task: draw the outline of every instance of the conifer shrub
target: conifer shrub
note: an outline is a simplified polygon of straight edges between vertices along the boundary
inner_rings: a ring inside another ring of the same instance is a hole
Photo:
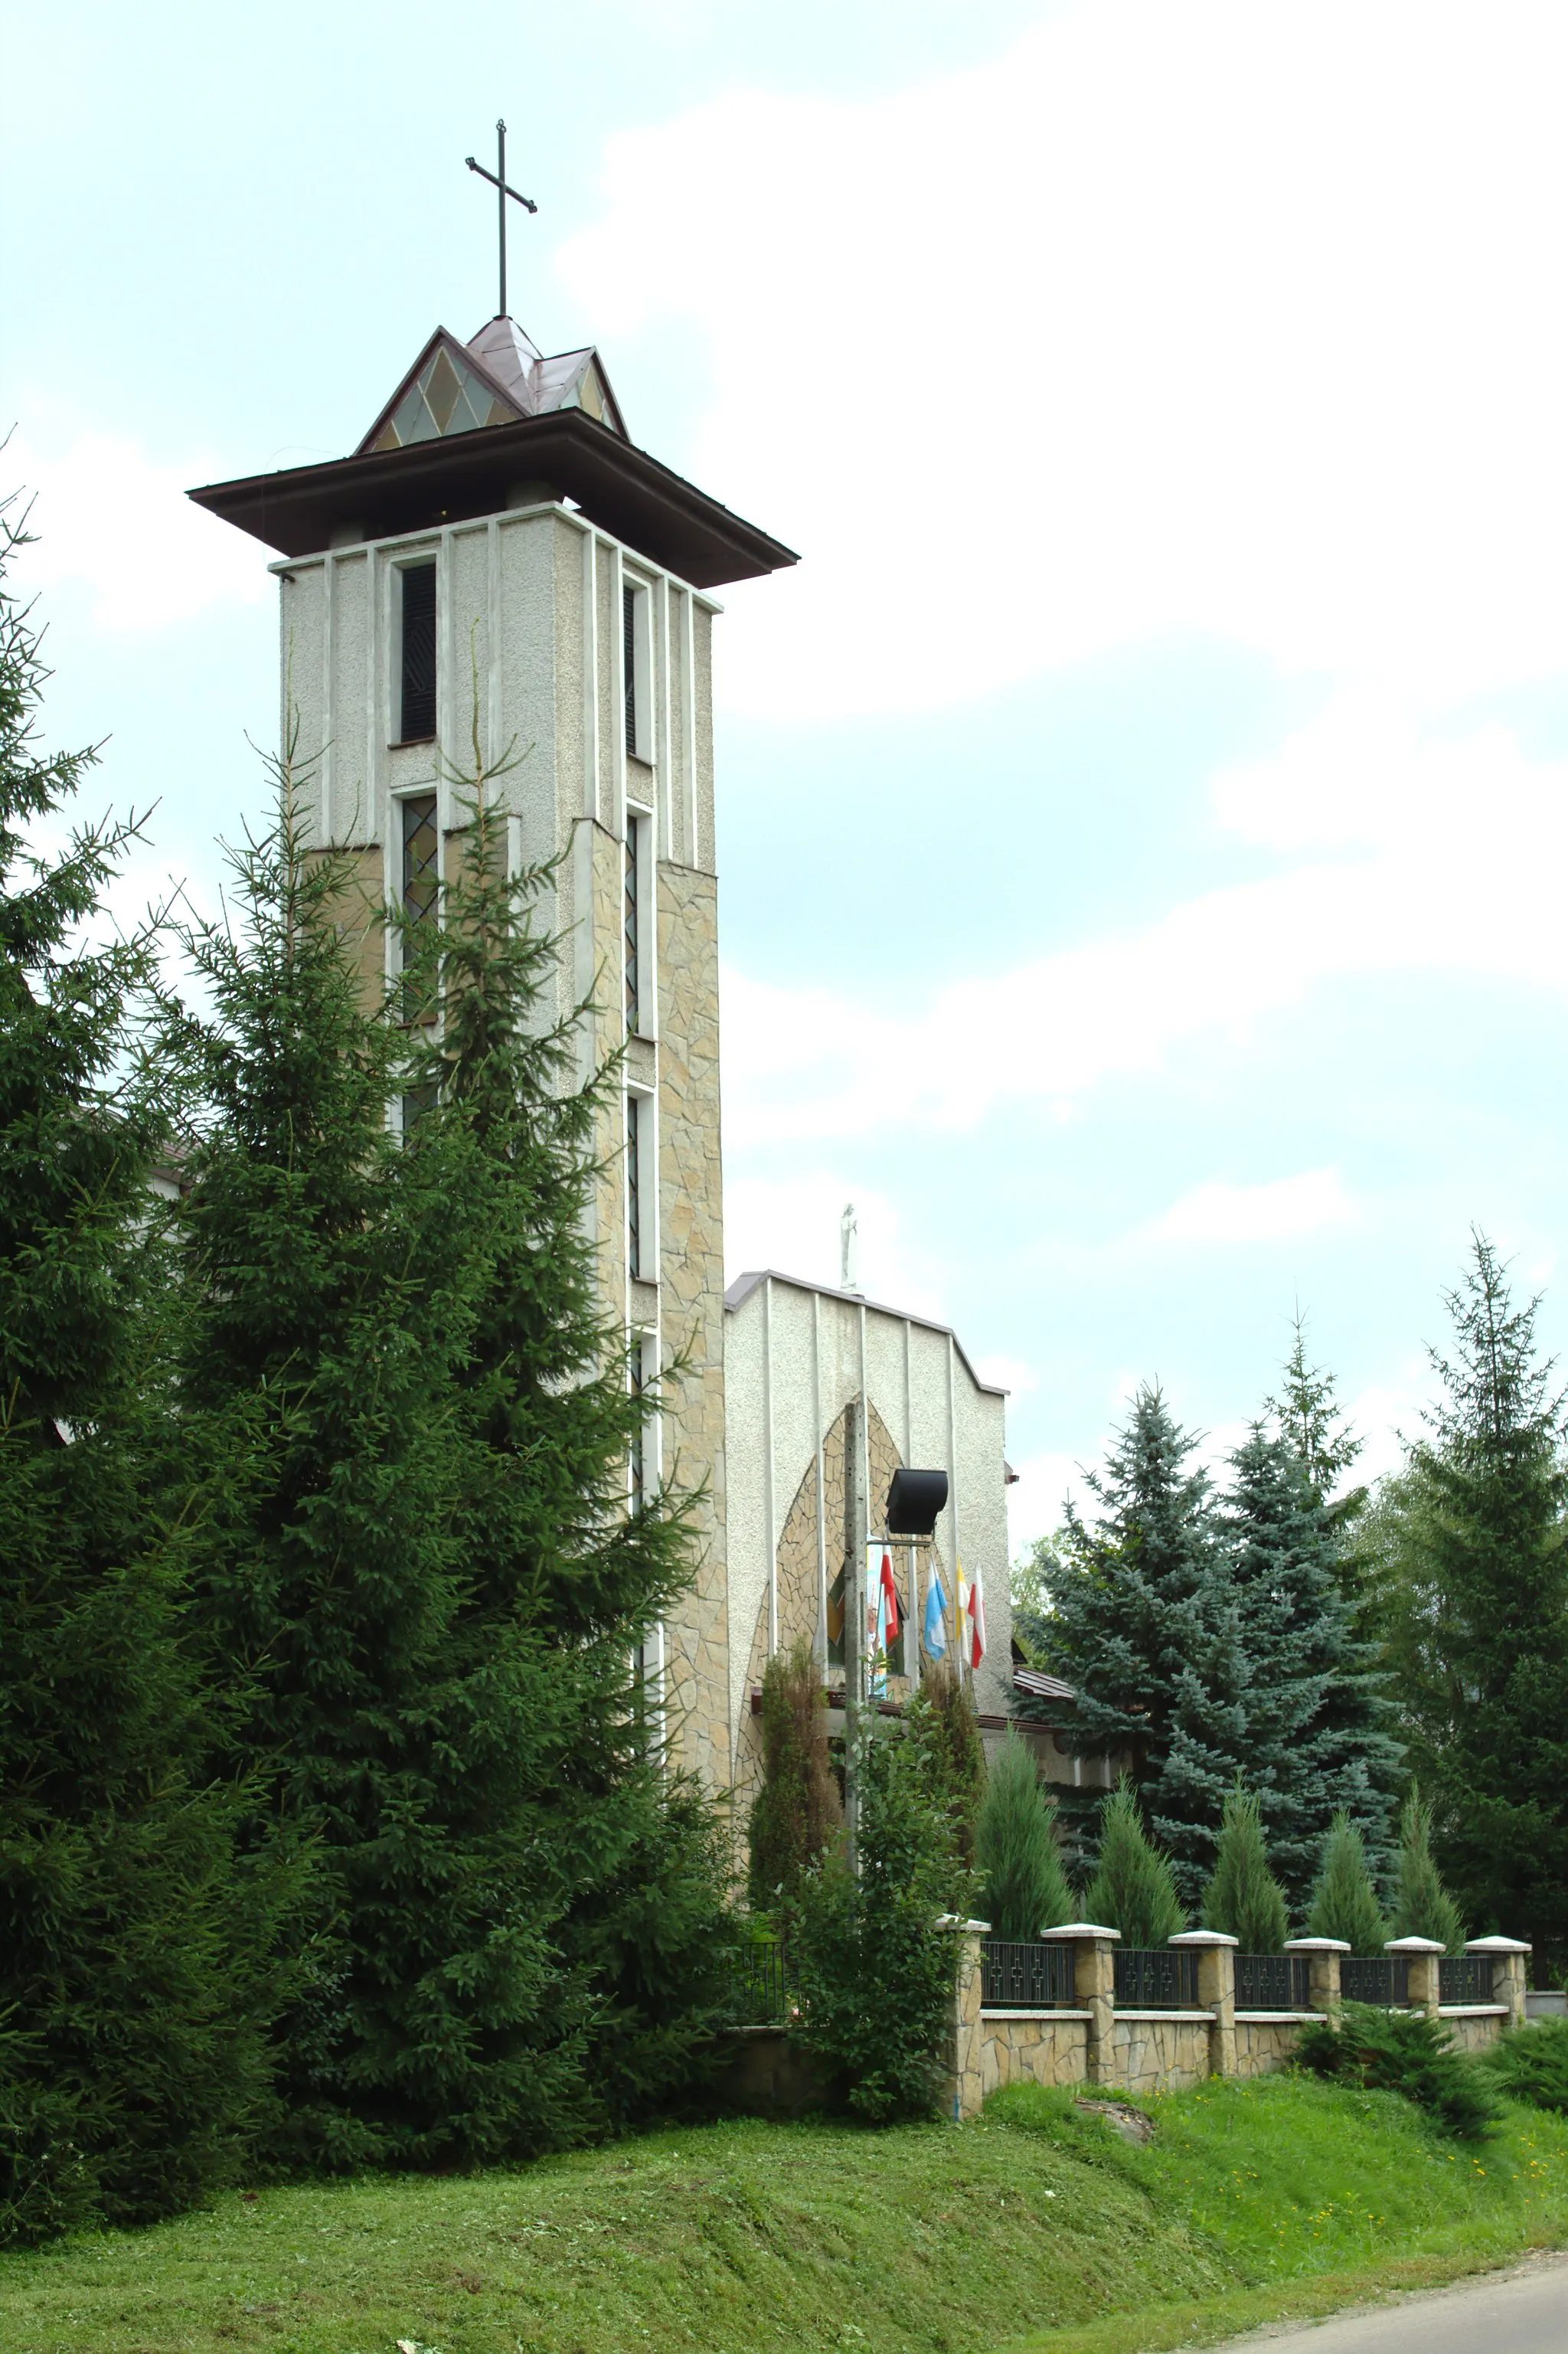
[[[1324,1848],[1308,1917],[1310,1935],[1343,1940],[1356,1956],[1381,1956],[1389,1933],[1367,1865],[1360,1830],[1346,1811],[1337,1813]]]
[[[953,1665],[945,1660],[929,1663],[910,1707],[928,1718],[924,1739],[952,1823],[956,1855],[965,1868],[972,1864],[976,1825],[986,1780],[986,1759],[971,1691]]]
[[[199,1432],[173,1436],[168,1250],[149,1183],[172,1127],[173,1086],[147,1023],[159,945],[149,929],[90,943],[136,824],[103,822],[59,841],[51,822],[76,793],[94,754],[46,755],[36,740],[38,697],[47,676],[27,610],[5,591],[4,571],[26,535],[0,508],[0,2246],[94,2222],[141,2223],[169,2214],[228,2180],[243,2164],[270,2101],[269,2028],[287,1992],[276,1957],[293,1880],[267,1830],[244,1827],[253,1794],[223,1755],[223,1727],[189,1643],[190,1533],[212,1509],[217,1470]],[[243,1437],[227,1469],[243,1474]]]
[[[1284,1896],[1269,1868],[1258,1797],[1238,1780],[1226,1797],[1214,1871],[1205,1893],[1202,1914],[1204,1926],[1234,1936],[1243,1953],[1271,1954],[1282,1950],[1289,1928]]]
[[[1030,1748],[1011,1727],[991,1766],[976,1827],[976,1868],[980,1884],[977,1903],[998,1937],[1029,1941],[1073,1917],[1075,1907],[1058,1845],[1054,1803],[1041,1783]]]
[[[1101,1813],[1098,1862],[1083,1901],[1086,1919],[1119,1930],[1124,1946],[1146,1950],[1160,1946],[1187,1926],[1168,1860],[1148,1838],[1131,1780],[1124,1775],[1104,1802]]]
[[[1536,2020],[1507,2034],[1485,2052],[1482,2062],[1499,2089],[1511,2098],[1568,2116],[1568,2020]]]
[[[1415,1935],[1439,1941],[1449,1955],[1461,1954],[1465,1945],[1465,1925],[1457,1905],[1442,1881],[1431,1850],[1432,1808],[1414,1786],[1401,1813],[1401,1843],[1398,1856],[1391,1935],[1396,1937]]]
[[[1446,2030],[1422,2012],[1344,2004],[1338,2024],[1320,2020],[1303,2029],[1295,2047],[1295,2062],[1312,2073],[1403,2095],[1425,2112],[1443,2134],[1462,2140],[1482,2139],[1493,2129],[1500,2113],[1494,2094],[1477,2063],[1455,2047]]]
[[[959,1861],[939,1734],[931,1712],[910,1708],[899,1731],[862,1734],[859,1761],[859,1875],[851,1871],[842,1837],[800,1877],[786,1919],[802,2015],[798,2034],[826,2076],[841,2106],[872,2125],[936,2115],[940,2101],[959,1956],[959,1914],[968,1910],[973,1880]]]
[[[842,1818],[842,1808],[831,1761],[821,1671],[808,1638],[801,1636],[789,1652],[776,1652],[765,1665],[761,1692],[762,1780],[751,1807],[748,1824],[748,1887],[752,1909],[764,1914],[789,1902],[801,1872],[818,1860]]]

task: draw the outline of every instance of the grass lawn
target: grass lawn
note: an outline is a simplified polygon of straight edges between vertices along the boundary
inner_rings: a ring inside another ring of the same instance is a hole
[[[1281,2076],[1249,2085],[1211,2084],[1157,2104],[1154,2144],[1134,2150],[1057,2096],[1015,2088],[974,2125],[870,2133],[816,2124],[734,2123],[675,2131],[516,2171],[435,2179],[384,2179],[226,2196],[209,2210],[143,2232],[95,2235],[0,2261],[0,2347],[5,2354],[390,2354],[399,2337],[442,2354],[642,2354],[652,2349],[727,2354],[832,2348],[865,2354],[980,2354],[1007,2341],[1080,2354],[1187,2344],[1282,2313],[1309,2313],[1384,2283],[1423,2284],[1568,2237],[1568,2122],[1513,2109],[1501,2137],[1474,2152],[1433,2138],[1396,2097]]]

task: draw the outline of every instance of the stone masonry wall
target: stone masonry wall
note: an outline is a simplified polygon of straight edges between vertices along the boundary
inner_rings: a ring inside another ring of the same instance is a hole
[[[730,1786],[729,1669],[726,1567],[723,1214],[719,1129],[719,1050],[716,884],[713,875],[663,862],[658,868],[660,1272],[663,1362],[687,1361],[668,1395],[663,1426],[664,1472],[706,1492],[698,1508],[695,1578],[666,1628],[666,1703],[675,1757],[719,1791]]]

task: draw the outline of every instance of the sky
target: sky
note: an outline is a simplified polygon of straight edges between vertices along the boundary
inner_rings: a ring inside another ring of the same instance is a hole
[[[493,310],[493,207],[462,162],[508,120],[510,174],[540,205],[512,231],[511,308],[546,350],[598,343],[637,441],[801,552],[798,569],[726,591],[717,677],[727,1262],[836,1280],[840,1210],[856,1203],[867,1294],[951,1323],[985,1376],[1006,1385],[1015,1545],[1050,1529],[1143,1380],[1157,1381],[1217,1464],[1275,1386],[1298,1307],[1381,1471],[1416,1429],[1472,1225],[1492,1235],[1563,1346],[1568,848],[1568,149],[1560,133],[1568,15],[1533,0],[588,0],[558,11],[471,0],[456,19],[402,0],[238,9],[13,4],[8,10],[0,419],[16,419],[6,475],[36,494],[27,579],[49,624],[48,729],[62,742],[105,739],[90,801],[152,810],[125,904],[177,883],[211,906],[229,840],[265,802],[259,753],[275,736],[275,637],[266,551],[185,503],[185,486],[350,451],[438,321],[467,337]]]

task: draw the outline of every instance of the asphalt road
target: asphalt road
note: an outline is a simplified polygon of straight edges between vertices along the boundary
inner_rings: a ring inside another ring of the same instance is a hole
[[[1568,2354],[1568,2256],[1552,2256],[1451,2288],[1347,2314],[1299,2330],[1256,2333],[1232,2345],[1269,2349],[1269,2354]]]

